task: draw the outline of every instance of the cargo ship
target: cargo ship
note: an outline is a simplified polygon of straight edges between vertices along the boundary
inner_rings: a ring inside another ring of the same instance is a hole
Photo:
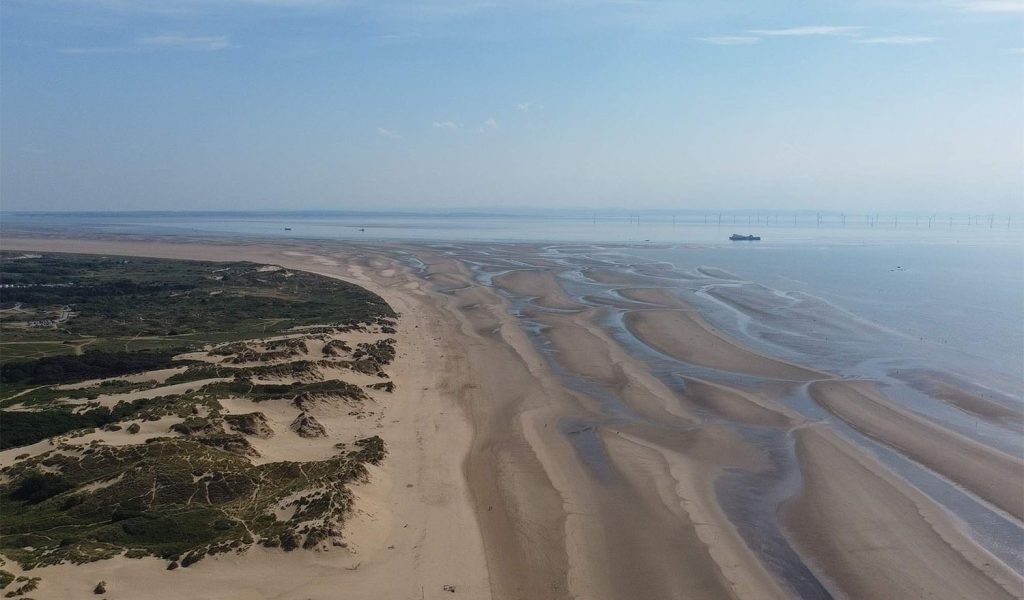
[[[733,241],[759,241],[762,239],[758,236],[750,235],[746,235],[732,234],[729,239]]]

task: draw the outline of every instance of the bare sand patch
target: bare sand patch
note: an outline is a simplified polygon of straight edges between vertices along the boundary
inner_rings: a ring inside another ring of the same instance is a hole
[[[122,402],[130,402],[142,399],[149,399],[164,396],[184,394],[201,388],[206,385],[219,382],[231,381],[227,378],[210,378],[152,388],[119,394],[102,394],[93,399],[77,399],[69,400],[69,404],[97,404],[104,407],[111,408]]]
[[[134,383],[163,383],[171,376],[184,372],[188,366],[181,366],[155,370],[109,378],[89,380],[74,383],[52,386],[56,389],[77,389],[99,385],[104,382],[113,380],[124,381],[128,381]]]

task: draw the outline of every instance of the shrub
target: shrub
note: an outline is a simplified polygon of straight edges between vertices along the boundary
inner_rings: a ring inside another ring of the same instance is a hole
[[[63,492],[71,489],[73,485],[58,475],[47,473],[36,473],[28,476],[21,480],[10,494],[10,498],[17,501],[23,501],[29,504],[38,504]]]

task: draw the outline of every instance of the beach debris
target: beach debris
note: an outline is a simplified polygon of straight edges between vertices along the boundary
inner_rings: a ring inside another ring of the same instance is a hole
[[[454,593],[456,592],[456,586],[448,584],[447,584],[442,587],[442,590],[447,592]]]
[[[106,581],[100,581],[95,587],[93,591],[94,594],[99,595],[105,594],[107,592],[106,585]]]

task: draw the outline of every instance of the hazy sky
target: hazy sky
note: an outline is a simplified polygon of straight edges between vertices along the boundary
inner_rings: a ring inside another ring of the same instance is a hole
[[[734,0],[673,2],[668,0],[406,0],[1,0],[0,5],[0,208],[7,210],[225,209],[359,209],[467,207],[834,208],[847,210],[1020,211],[1024,200],[1024,0]]]

